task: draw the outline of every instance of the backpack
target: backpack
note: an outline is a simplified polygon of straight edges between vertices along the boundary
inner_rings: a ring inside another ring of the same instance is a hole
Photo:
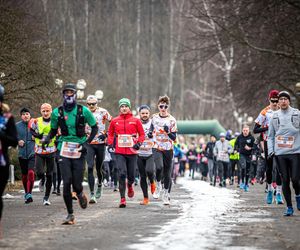
[[[291,122],[293,126],[297,129],[299,129],[300,127],[300,119],[299,115],[300,117],[299,110],[297,109],[293,109],[293,111],[291,117]],[[279,116],[277,112],[275,112],[273,116],[273,123],[275,131],[277,132],[280,126],[280,121]]]
[[[83,106],[78,104],[77,106],[76,123],[76,136],[81,137],[85,136],[85,118],[83,115]],[[67,127],[64,115],[63,105],[58,108],[58,126],[60,127],[61,131],[61,135],[66,136],[70,135],[69,134],[68,127]]]

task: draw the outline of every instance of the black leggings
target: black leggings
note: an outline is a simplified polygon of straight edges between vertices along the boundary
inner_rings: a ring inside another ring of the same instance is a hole
[[[228,162],[218,161],[217,160],[218,171],[218,175],[220,179],[220,182],[225,181],[227,178],[228,171],[228,167],[229,163]]]
[[[248,185],[250,175],[251,159],[251,155],[246,155],[240,154],[240,158],[239,160],[240,164],[241,176],[241,182],[245,184],[246,185]]]
[[[60,189],[61,181],[62,177],[61,179],[61,173],[58,158],[59,160],[59,154],[55,157],[56,171],[53,172],[53,186],[54,190],[58,190],[59,191]]]
[[[3,203],[2,196],[4,192],[6,185],[8,181],[9,175],[9,166],[0,166],[0,222],[2,217]]]
[[[154,160],[153,155],[148,156],[150,157],[146,157],[138,156],[138,158],[137,162],[140,175],[140,183],[143,194],[145,198],[148,198],[148,191],[147,176],[149,179],[150,183],[153,183],[154,181]]]
[[[83,186],[82,185],[85,166],[85,158],[83,154],[82,155],[79,159],[71,159],[63,157],[60,157],[59,162],[60,168],[61,166],[61,171],[63,182],[63,195],[64,201],[66,205],[68,213],[71,214],[73,213],[72,201],[71,186],[72,185],[74,191],[79,195],[81,194],[83,190]]]
[[[171,179],[172,166],[173,150],[160,151],[156,149],[155,148],[153,152],[156,169],[156,178],[159,183],[163,178],[164,188],[169,190],[170,187],[172,182]],[[162,175],[163,173],[163,177]]]
[[[197,165],[196,164],[196,160],[190,160],[189,163],[189,177],[193,176],[192,177],[192,179],[194,179],[194,175],[196,170]]]
[[[281,178],[278,172],[278,168],[275,166],[274,165],[273,157],[269,158],[268,157],[268,148],[267,143],[268,142],[264,141],[264,151],[266,162],[266,178],[267,184],[271,184],[273,180],[273,167],[275,167],[275,180],[277,185],[281,186],[282,184]]]
[[[282,188],[285,200],[286,200],[287,206],[292,206],[291,196],[290,181],[292,181],[292,184],[296,195],[299,195],[300,191],[300,171],[299,164],[300,154],[287,154],[289,155],[284,155],[276,156],[275,159],[278,165],[278,169],[280,174],[282,178]]]
[[[35,159],[35,165],[36,173],[39,178],[43,178],[45,175],[45,165],[46,167],[46,184],[45,197],[49,197],[50,195],[52,184],[52,180],[54,165],[55,164],[54,159],[54,154],[48,155],[36,154]]]
[[[119,189],[121,198],[125,198],[126,186],[126,176],[128,181],[128,186],[130,186],[134,183],[135,177],[135,171],[137,163],[137,155],[131,155],[115,154],[116,156],[116,161],[117,167],[119,171]]]
[[[88,167],[88,180],[89,186],[91,193],[94,193],[94,189],[95,181],[93,170],[94,170],[95,157],[96,159],[96,168],[98,180],[98,186],[102,186],[102,183],[104,178],[103,163],[105,155],[105,145],[103,144],[90,144],[88,147],[87,152],[86,159]]]

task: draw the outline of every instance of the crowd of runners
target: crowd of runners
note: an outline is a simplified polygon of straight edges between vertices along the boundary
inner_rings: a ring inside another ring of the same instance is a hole
[[[294,214],[292,203],[290,181],[294,189],[297,209],[300,210],[300,111],[290,106],[290,96],[288,92],[273,90],[269,93],[269,105],[260,112],[254,124],[244,124],[242,130],[234,133],[230,130],[216,135],[196,137],[177,136],[176,119],[169,113],[170,101],[168,96],[158,97],[156,114],[147,104],[139,106],[137,117],[131,113],[131,101],[127,98],[119,99],[118,116],[113,118],[107,110],[101,107],[96,96],[88,95],[85,106],[78,103],[76,85],[67,82],[62,89],[63,102],[61,106],[53,109],[51,104],[43,103],[40,108],[41,116],[37,118],[31,117],[31,111],[25,107],[20,110],[21,121],[15,123],[7,105],[3,103],[4,88],[0,85],[0,196],[1,198],[8,180],[9,165],[8,146],[18,147],[19,164],[21,169],[25,204],[37,202],[32,192],[35,179],[39,179],[39,190],[44,193],[42,205],[51,206],[51,195],[61,195],[61,183],[63,183],[62,195],[67,209],[67,216],[62,224],[74,224],[73,200],[77,200],[81,208],[85,209],[88,205],[97,203],[102,196],[103,186],[109,187],[120,194],[119,208],[126,208],[126,197],[131,198],[135,195],[134,188],[139,182],[143,193],[142,205],[148,205],[151,199],[161,200],[164,205],[170,205],[172,184],[176,184],[178,175],[209,182],[211,186],[226,187],[235,187],[247,192],[251,191],[251,185],[261,184],[266,186],[266,204],[284,204],[282,193],[287,207],[284,213],[287,217]],[[89,194],[84,193],[82,184],[86,169]],[[0,216],[2,213],[3,203],[0,197]]]

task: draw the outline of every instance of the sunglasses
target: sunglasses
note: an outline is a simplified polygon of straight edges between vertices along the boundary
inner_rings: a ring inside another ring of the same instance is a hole
[[[94,106],[98,103],[87,103],[88,106]]]
[[[162,109],[168,109],[168,105],[159,105],[159,108]]]
[[[277,99],[270,99],[270,102],[273,103],[278,103],[279,100]]]

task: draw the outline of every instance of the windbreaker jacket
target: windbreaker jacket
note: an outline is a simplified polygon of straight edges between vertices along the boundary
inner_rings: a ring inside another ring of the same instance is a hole
[[[141,121],[130,113],[127,114],[121,114],[112,120],[109,127],[108,132],[108,143],[109,145],[113,145],[115,148],[115,153],[118,154],[123,154],[127,155],[136,154],[138,153],[131,147],[119,147],[118,138],[121,135],[132,135],[134,144],[138,142],[142,143],[145,139],[145,135],[143,127]]]

